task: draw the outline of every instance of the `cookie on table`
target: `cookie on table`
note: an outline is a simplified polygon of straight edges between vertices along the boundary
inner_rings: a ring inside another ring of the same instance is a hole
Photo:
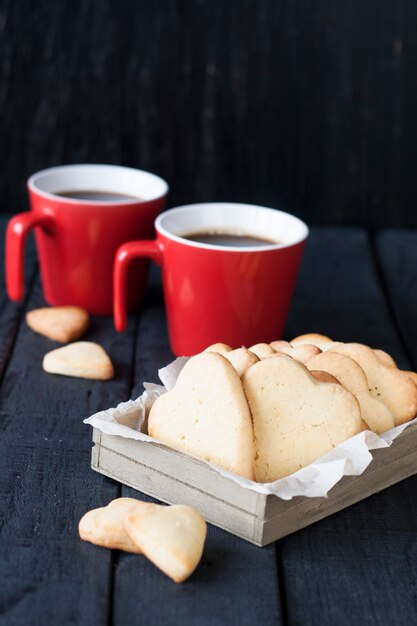
[[[63,343],[68,343],[80,338],[86,331],[89,325],[89,317],[88,313],[85,309],[74,306],[63,306],[59,307],[45,307],[32,310],[26,314],[26,321],[28,326],[35,332],[45,336],[52,340]]]
[[[112,363],[109,357],[103,348],[99,345],[93,342],[75,342],[54,350],[45,355],[43,361],[43,369],[49,373],[67,376],[74,377],[98,380],[108,380],[114,377],[114,371]]]
[[[138,554],[142,552],[140,548],[131,540],[124,527],[123,522],[125,515],[129,512],[134,511],[142,513],[146,510],[156,505],[139,501],[133,498],[118,498],[109,503],[107,506],[98,508],[87,512],[81,519],[78,527],[80,538],[96,545],[112,549],[116,549]]]
[[[194,571],[202,557],[207,530],[206,524],[199,512],[190,506],[179,505],[171,506],[155,506],[148,511],[133,511],[127,514],[124,519],[124,527],[131,540],[145,556],[175,582],[180,583],[187,579]]]

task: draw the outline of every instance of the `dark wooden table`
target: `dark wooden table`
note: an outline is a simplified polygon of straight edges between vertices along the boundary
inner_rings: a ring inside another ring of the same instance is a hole
[[[136,492],[90,470],[91,429],[82,423],[83,417],[141,393],[142,381],[156,381],[157,368],[172,359],[167,340],[164,310],[155,270],[143,311],[130,319],[128,331],[121,336],[114,331],[111,318],[95,318],[86,338],[101,343],[113,358],[117,375],[113,381],[101,383],[48,375],[41,369],[42,356],[57,344],[31,332],[23,322],[26,311],[44,304],[33,245],[28,250],[26,299],[20,306],[9,302],[5,294],[3,266],[0,314],[0,623],[10,625],[164,625],[244,625],[310,624],[325,625],[380,624],[409,625],[417,621],[417,475],[333,516],[261,550],[214,527],[210,527],[202,563],[189,581],[176,586],[144,558],[99,548],[78,540],[77,523],[84,512],[120,496],[141,496]],[[312,230],[286,331],[287,338],[306,331],[322,332],[340,340],[358,340],[391,352],[403,368],[417,368],[417,231],[382,231],[373,236],[362,230],[325,228]],[[1,219],[2,241],[7,217]]]

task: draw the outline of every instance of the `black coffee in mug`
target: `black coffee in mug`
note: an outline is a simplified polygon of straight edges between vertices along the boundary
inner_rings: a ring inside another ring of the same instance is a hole
[[[192,233],[182,235],[183,238],[187,240],[199,243],[219,246],[240,247],[250,248],[251,247],[271,245],[278,245],[280,242],[270,239],[263,238],[253,234],[235,231],[220,230],[208,230]]]
[[[141,201],[139,197],[120,193],[97,190],[73,190],[69,191],[65,191],[55,192],[55,195],[66,198],[71,199],[91,201],[124,202],[129,200],[136,201]]]

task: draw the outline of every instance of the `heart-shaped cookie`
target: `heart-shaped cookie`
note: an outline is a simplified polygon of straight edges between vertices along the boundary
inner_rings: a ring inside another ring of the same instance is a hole
[[[89,325],[89,316],[87,311],[79,307],[71,306],[63,306],[61,307],[45,307],[32,310],[26,314],[26,321],[29,327],[34,331],[58,342],[67,343],[75,340],[81,337],[85,332]]]
[[[113,378],[114,374],[113,366],[110,359],[104,349],[98,344],[91,342],[76,342],[47,353],[44,357],[43,362],[43,368],[46,372],[55,374],[89,379],[102,380],[107,380]]]
[[[337,384],[341,384],[334,376],[329,373],[325,371],[319,370],[314,370],[309,368],[310,373],[317,381],[321,382]]]
[[[200,513],[191,507],[182,505],[174,505],[172,506],[156,506],[149,511],[129,512],[124,519],[124,527],[131,540],[143,554],[167,575],[177,583],[181,583],[190,576],[197,566],[202,556],[207,529],[206,524]]]
[[[328,351],[320,354],[309,360],[306,365],[309,370],[320,370],[336,377],[339,382],[357,398],[360,406],[362,418],[366,423],[369,429],[380,434],[394,427],[394,416],[388,407],[379,399],[372,396],[369,390],[369,386],[367,378],[363,370],[358,363],[351,358],[338,352]]]
[[[380,349],[373,349],[374,353],[379,359],[386,367],[397,368],[398,368],[397,364],[390,354]]]
[[[417,373],[412,371],[407,371],[403,372],[406,373],[417,386]]]
[[[315,333],[308,333],[296,337],[290,341],[291,345],[314,345],[318,347],[323,351],[323,346],[334,342],[329,337],[321,334]]]
[[[232,347],[226,344],[222,343],[217,343],[211,345],[204,350],[204,352],[214,352],[222,354],[225,354],[233,350]]]
[[[245,348],[239,348],[222,355],[232,364],[239,376],[242,376],[245,371],[252,365],[260,360],[259,357],[247,349]]]
[[[311,344],[317,346],[324,352],[331,349],[337,345],[339,345],[343,342],[336,342],[327,336],[315,333],[311,333],[302,335],[292,339],[290,343],[295,346],[298,345]],[[385,366],[390,367],[397,368],[397,365],[393,358],[386,352],[380,349],[374,349],[374,352],[379,359]]]
[[[355,397],[340,385],[316,381],[303,364],[285,355],[278,355],[259,362],[248,369],[242,378],[244,388],[253,417],[256,453],[255,468],[256,481],[269,482],[288,475],[309,464],[328,452],[337,445],[361,431],[361,418],[359,406]]]
[[[283,340],[271,342],[270,346],[274,349],[277,353],[286,354],[294,359],[299,361],[305,363],[310,359],[316,355],[321,353],[321,349],[316,346],[312,344],[302,344],[293,346],[288,342]]]
[[[124,527],[123,522],[125,515],[129,512],[135,511],[141,515],[156,505],[139,501],[133,498],[118,498],[109,503],[106,507],[101,507],[87,512],[81,519],[79,523],[79,536],[84,540],[103,547],[122,550],[134,553],[142,553],[141,549],[131,540]]]
[[[221,354],[232,364],[239,376],[242,376],[243,374],[250,366],[259,361],[259,358],[255,354],[243,347],[233,350],[224,351],[225,344],[215,344],[204,351],[217,352]]]
[[[417,388],[415,384],[407,374],[395,368],[385,366],[370,347],[357,343],[345,343],[333,347],[331,351],[347,355],[358,363],[365,373],[369,384],[369,389],[372,396],[383,401],[388,407],[394,416],[395,426],[404,423],[414,418],[417,413]]]
[[[259,343],[254,345],[249,348],[249,351],[256,355],[259,359],[262,359],[267,358],[272,355],[276,353],[276,351],[269,344],[265,343]]]
[[[372,350],[374,354],[383,365],[389,368],[398,369],[397,365],[394,359],[386,352],[380,349],[374,349],[367,346],[366,347]],[[343,342],[335,341],[326,344],[322,346],[322,351],[325,352],[329,351],[333,351],[333,348],[337,348],[340,346],[345,345]]]
[[[214,352],[204,352],[191,358],[185,365],[178,378],[174,389],[158,398],[151,408],[148,423],[148,431],[151,436],[172,447],[179,449],[253,480],[254,449],[252,419],[239,376],[229,361],[223,356]]]

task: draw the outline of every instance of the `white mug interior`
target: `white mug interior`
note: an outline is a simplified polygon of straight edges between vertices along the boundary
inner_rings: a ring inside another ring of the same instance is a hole
[[[122,200],[123,204],[128,203],[137,203],[139,199],[143,201],[155,200],[166,195],[168,191],[168,185],[162,178],[145,171],[122,166],[90,164],[80,164],[55,167],[40,171],[31,176],[28,181],[28,188],[46,197],[50,197],[63,192],[95,190],[105,192],[119,194],[132,197],[132,199]],[[96,203],[105,205],[120,204],[121,200],[80,200],[61,196],[60,200],[64,201],[89,204]]]
[[[298,218],[280,210],[255,205],[235,203],[204,203],[181,206],[164,212],[155,220],[155,229],[165,236],[186,245],[202,248],[227,250],[236,252],[239,246],[227,246],[196,242],[183,237],[208,231],[227,232],[242,235],[248,235],[276,242],[271,244],[246,247],[240,249],[250,252],[283,248],[298,244],[307,238],[309,231],[305,223]]]

